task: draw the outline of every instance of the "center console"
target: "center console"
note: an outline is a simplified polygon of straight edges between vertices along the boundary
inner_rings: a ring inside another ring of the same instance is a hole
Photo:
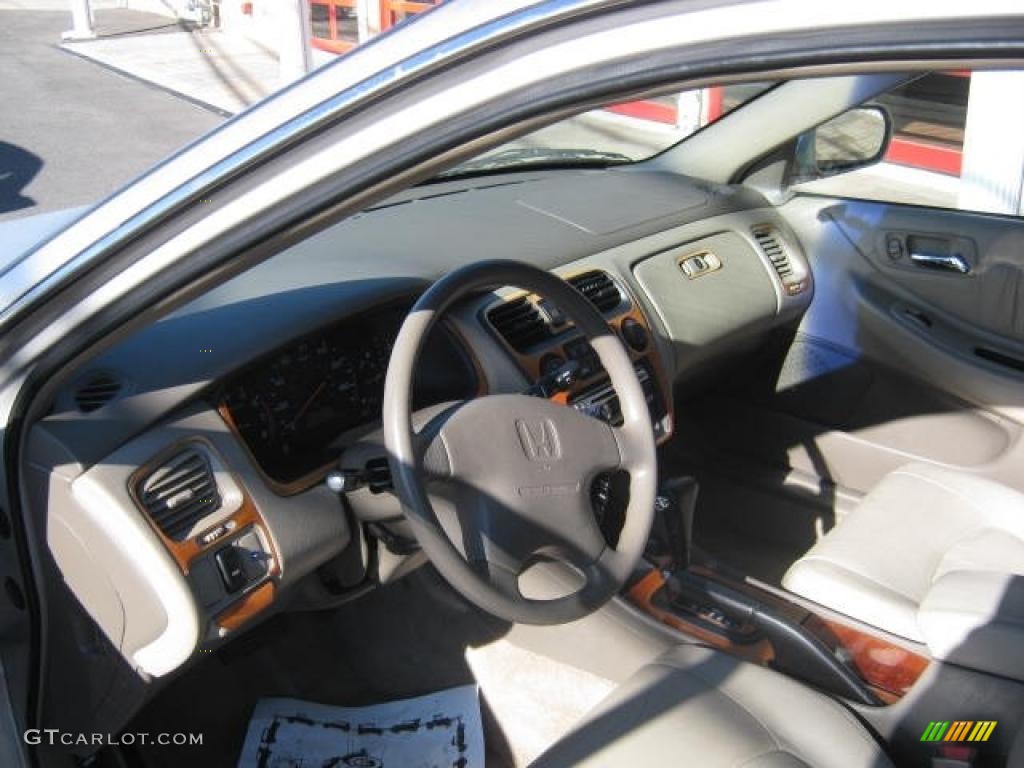
[[[638,571],[625,595],[641,611],[687,636],[755,663],[766,665],[842,697],[871,707],[895,702],[910,690],[928,667],[929,658],[879,634],[846,623],[838,617],[820,615],[766,585],[756,583],[692,546],[692,519],[698,488],[695,478],[683,477],[666,481],[659,492],[654,524],[644,566]]]

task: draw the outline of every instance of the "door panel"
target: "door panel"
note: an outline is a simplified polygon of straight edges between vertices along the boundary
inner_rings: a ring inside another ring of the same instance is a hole
[[[733,391],[737,428],[749,433],[744,449],[769,462],[803,470],[855,491],[866,492],[888,472],[909,461],[924,460],[977,472],[1024,490],[1024,278],[1024,223],[1010,219],[879,203],[807,197],[797,197],[780,209],[803,244],[815,276],[815,299],[778,363],[745,380],[741,392]],[[968,271],[962,272],[958,263],[938,265],[910,259],[910,250],[925,256],[962,259]],[[901,253],[890,255],[894,239],[899,241]]]
[[[1024,343],[1024,223],[992,216],[853,201],[846,201],[826,208],[827,214],[878,272],[879,281],[900,288],[949,317],[966,323],[975,331],[981,330],[1000,336],[1011,345]]]

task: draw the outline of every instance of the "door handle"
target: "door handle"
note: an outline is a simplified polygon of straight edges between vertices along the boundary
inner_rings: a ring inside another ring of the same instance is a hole
[[[964,257],[958,254],[944,255],[925,253],[911,250],[909,254],[910,261],[924,268],[951,271],[960,274],[968,274],[970,270],[970,265]]]

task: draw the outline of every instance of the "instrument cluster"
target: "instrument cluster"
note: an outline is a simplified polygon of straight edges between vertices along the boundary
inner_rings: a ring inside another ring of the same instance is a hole
[[[226,385],[222,407],[265,474],[275,482],[289,485],[332,461],[340,452],[336,441],[346,433],[364,427],[374,427],[380,422],[385,378],[393,345],[407,309],[402,306],[354,318],[296,341],[245,369]],[[473,396],[478,386],[475,370],[463,348],[445,328],[434,331],[425,348],[416,382],[416,407]]]

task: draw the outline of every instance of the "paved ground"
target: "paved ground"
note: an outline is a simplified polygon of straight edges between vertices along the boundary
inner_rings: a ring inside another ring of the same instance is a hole
[[[178,148],[224,121],[222,116],[166,92],[59,49],[61,32],[68,28],[71,16],[67,11],[35,11],[0,9],[0,204],[0,220],[98,201]],[[99,10],[96,14],[99,33],[108,34],[145,29],[178,29],[164,17],[123,10]]]
[[[63,49],[160,86],[227,114],[235,114],[278,88],[281,83],[277,54],[241,36],[181,27],[165,33],[102,37],[98,39],[64,44]]]

